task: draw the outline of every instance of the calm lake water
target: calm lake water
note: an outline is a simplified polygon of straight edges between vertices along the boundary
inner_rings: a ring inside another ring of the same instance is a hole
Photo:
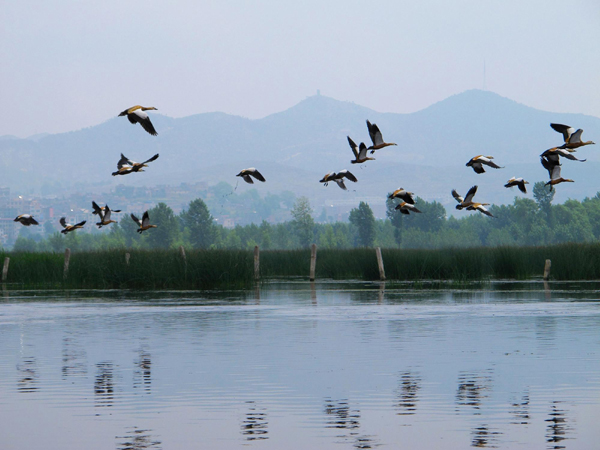
[[[168,450],[252,448],[261,449],[465,449],[471,447],[511,449],[600,449],[600,283],[495,282],[457,287],[425,283],[415,290],[412,284],[272,282],[250,291],[222,292],[29,291],[5,290],[0,295],[0,449],[104,449],[163,449]]]

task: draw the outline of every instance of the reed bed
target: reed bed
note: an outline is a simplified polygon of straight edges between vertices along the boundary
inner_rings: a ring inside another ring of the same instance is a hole
[[[254,278],[253,250],[186,250],[185,259],[179,250],[130,250],[130,259],[127,265],[124,250],[72,253],[67,279],[63,279],[64,253],[0,253],[1,262],[8,255],[10,260],[7,282],[31,286],[78,288],[130,289],[184,289],[243,288],[252,285]],[[446,280],[463,281],[497,279],[511,279],[522,280],[541,277],[546,259],[552,260],[551,278],[557,280],[581,280],[600,279],[600,243],[564,244],[542,247],[508,247],[424,250],[382,249],[386,279],[404,281],[429,280]],[[362,248],[345,250],[323,249],[317,252],[316,279],[344,279],[377,280],[379,276],[375,250]],[[296,250],[273,250],[260,252],[260,279],[299,277],[307,280],[309,273],[310,249]]]

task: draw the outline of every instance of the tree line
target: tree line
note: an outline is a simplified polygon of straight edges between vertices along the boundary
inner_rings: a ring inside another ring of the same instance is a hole
[[[45,224],[46,237],[23,227],[12,251],[63,251],[67,246],[73,250],[91,250],[113,248],[163,249],[181,247],[200,249],[250,249],[257,245],[264,249],[288,249],[305,248],[314,243],[323,248],[347,248],[380,246],[386,248],[423,248],[544,245],[568,242],[588,242],[600,240],[600,191],[596,196],[579,201],[568,200],[562,204],[552,205],[554,193],[540,182],[533,186],[533,199],[526,197],[515,197],[513,204],[493,206],[488,208],[495,218],[486,217],[477,212],[462,212],[450,217],[441,203],[417,198],[416,202],[422,214],[403,215],[395,209],[398,200],[387,200],[386,220],[376,220],[368,203],[362,202],[349,212],[349,222],[319,223],[315,221],[309,200],[305,196],[296,199],[290,211],[290,221],[274,224],[263,221],[259,224],[238,225],[230,229],[216,223],[204,201],[200,198],[193,200],[178,216],[166,203],[159,203],[149,211],[152,222],[159,227],[142,234],[135,233],[137,226],[127,214],[105,231],[94,230],[89,233],[70,233],[65,237]]]

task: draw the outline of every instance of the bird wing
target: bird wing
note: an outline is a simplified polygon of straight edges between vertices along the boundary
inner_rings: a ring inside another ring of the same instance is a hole
[[[570,138],[574,131],[575,131],[574,128],[570,127],[571,126],[561,124],[551,123],[550,126],[556,131],[563,134],[564,141],[565,143],[569,143],[570,142]]]
[[[252,179],[249,174],[243,174],[242,176],[243,180],[250,184],[254,184],[254,183]]]
[[[111,218],[111,211],[108,205],[105,206],[103,217],[102,215],[101,218],[101,222],[105,222],[110,220]]]
[[[558,164],[556,164],[552,169],[550,176],[551,180],[553,180],[561,178],[561,166]]]
[[[453,189],[452,192],[452,196],[456,199],[458,203],[462,203],[464,202],[464,198],[459,195],[455,189]]]
[[[366,146],[362,141],[359,148],[359,152],[357,158],[361,159],[361,160],[366,158],[367,156],[367,152],[368,150]]]
[[[96,214],[100,215],[101,218],[102,216],[102,211],[98,204],[94,202],[96,201],[92,201],[92,205],[94,212],[93,210],[92,214]]]
[[[130,215],[133,221],[137,223],[140,228],[142,225],[142,221],[138,218],[132,213]]]
[[[129,117],[131,123],[135,123],[138,122],[143,127],[145,131],[156,137],[157,133],[153,126],[147,113],[146,113],[140,109],[137,110],[132,112],[128,115],[128,119]],[[131,119],[135,116],[135,120]]]
[[[334,180],[338,185],[341,189],[346,190],[347,190],[347,188],[344,183],[343,179],[334,179]]]
[[[474,197],[477,191],[478,187],[476,184],[475,186],[471,187],[467,193],[465,197],[465,202],[467,202],[468,203],[473,201],[473,197]]]
[[[379,145],[383,143],[382,133],[381,132],[376,124],[371,124],[367,119],[367,125],[370,137],[373,143],[374,146]]]
[[[141,223],[143,228],[149,225],[149,216],[148,211],[145,211],[143,215]]]
[[[153,156],[149,159],[143,162],[142,164],[145,164],[151,162],[155,160],[159,157],[159,156],[158,152],[157,154]]]
[[[257,170],[255,168],[255,170],[249,173],[249,175],[251,175],[258,180],[262,182],[264,182],[266,181],[262,174]]]
[[[497,169],[502,168],[502,167],[497,165],[497,164],[490,160],[486,158],[487,159],[481,159],[481,163]]]
[[[484,214],[491,217],[494,217],[484,206],[480,204],[475,207],[475,209]]]
[[[356,159],[358,159],[359,155],[358,148],[355,142],[348,136],[347,135],[347,139],[350,146]]]
[[[81,227],[86,223],[85,219],[84,221],[82,221],[74,225],[74,227]]]
[[[579,129],[576,131],[571,135],[569,140],[568,143],[571,144],[581,143],[581,136],[583,132],[583,130],[581,129]]]
[[[581,162],[585,162],[586,160],[587,159],[580,160],[576,157],[570,152],[567,150],[558,148],[554,151],[557,153],[561,156],[567,159]]]
[[[472,165],[473,170],[478,174],[484,173],[485,171],[481,162],[477,161],[475,161]]]
[[[517,182],[518,189],[522,192],[526,194],[527,192],[525,184],[525,182],[522,178],[521,180]]]
[[[358,181],[354,174],[353,174],[347,170],[343,170],[338,173],[339,174],[341,178],[345,177],[354,182],[356,182]]]
[[[413,205],[415,204],[414,197],[413,199],[412,193],[405,191],[405,193],[401,195],[401,198],[407,203]]]
[[[29,220],[31,224],[35,225],[39,225],[39,223],[32,217],[30,217]]]
[[[540,160],[543,166],[548,172],[551,179],[552,179],[552,174],[554,167],[559,166],[560,166],[558,159],[556,161],[552,160],[547,157],[541,156]]]
[[[67,228],[68,224],[67,225],[66,219],[65,217],[61,217],[59,221],[61,225],[65,228]]]
[[[134,162],[130,160],[125,156],[121,153],[121,158],[118,162],[117,164],[117,168],[120,169],[124,167],[126,165],[132,166],[134,163]]]

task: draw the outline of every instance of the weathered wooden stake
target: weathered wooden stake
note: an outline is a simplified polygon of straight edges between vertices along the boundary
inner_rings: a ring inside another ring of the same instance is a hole
[[[543,280],[548,280],[550,275],[551,261],[552,260],[548,259],[545,262],[545,266],[544,271]]]
[[[311,246],[311,250],[310,271],[310,281],[314,281],[315,279],[316,260],[317,254],[317,248],[316,244],[312,244]]]
[[[130,253],[126,253],[125,256],[125,261],[127,266],[129,266],[130,260]]]
[[[376,253],[379,271],[381,281],[385,281],[385,274],[383,261],[380,247],[376,247]]]
[[[2,274],[2,282],[5,282],[7,279],[9,265],[10,259],[9,257],[5,257],[3,269]]]
[[[258,281],[260,277],[260,252],[259,247],[258,245],[254,247],[254,279]]]
[[[71,252],[69,248],[66,248],[65,251],[64,262],[64,266],[63,279],[67,280],[68,275],[70,258]]]

